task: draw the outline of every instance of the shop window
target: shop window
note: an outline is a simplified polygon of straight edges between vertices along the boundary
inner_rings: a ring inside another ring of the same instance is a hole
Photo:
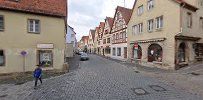
[[[5,58],[4,51],[2,50],[0,50],[0,66],[4,66],[5,64]]]
[[[152,61],[162,62],[162,53],[163,55],[162,47],[160,45],[156,44],[153,44],[149,46],[148,51],[148,62],[154,62]]]
[[[121,48],[117,48],[117,56],[121,56]]]
[[[39,61],[38,59],[39,62],[38,63],[43,65],[45,67],[52,67],[53,65],[53,54],[51,50],[39,50],[38,53]]]
[[[186,47],[185,43],[181,43],[178,50],[178,59],[180,63],[183,62],[187,61],[186,60]]]

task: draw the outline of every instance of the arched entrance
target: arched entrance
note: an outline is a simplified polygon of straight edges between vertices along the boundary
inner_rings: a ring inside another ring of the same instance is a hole
[[[162,62],[162,59],[163,51],[161,46],[157,44],[151,44],[148,48],[148,62],[154,62],[152,61]]]
[[[141,46],[138,45],[138,49],[135,49],[135,47],[133,47],[132,52],[133,50],[132,54],[133,52],[132,57],[132,58],[141,59],[142,57],[142,50]],[[137,53],[136,54],[136,52],[137,52]]]
[[[179,63],[185,62],[186,60],[186,45],[183,41],[179,46],[178,51],[178,57]]]

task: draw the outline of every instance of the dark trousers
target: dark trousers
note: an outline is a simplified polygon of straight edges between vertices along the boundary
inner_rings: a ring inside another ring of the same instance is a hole
[[[39,78],[35,78],[35,88],[37,85],[39,79],[42,85],[42,81],[41,77]]]

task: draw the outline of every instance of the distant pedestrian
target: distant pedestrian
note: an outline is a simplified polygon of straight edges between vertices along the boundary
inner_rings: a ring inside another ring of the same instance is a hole
[[[36,89],[38,81],[39,79],[42,85],[42,67],[41,69],[42,65],[37,65],[37,68],[34,70],[33,75],[35,79],[35,82],[34,89]]]

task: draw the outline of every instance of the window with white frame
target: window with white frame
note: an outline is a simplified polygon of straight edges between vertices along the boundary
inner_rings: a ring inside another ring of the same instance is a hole
[[[4,18],[1,14],[0,16],[0,31],[3,31],[4,29]]]
[[[187,26],[188,28],[192,28],[192,13],[188,12],[187,15]]]
[[[35,33],[40,33],[40,20],[30,19],[28,19],[28,32]]]
[[[121,48],[119,46],[117,49],[117,56],[121,56]]]
[[[143,31],[143,23],[141,23],[137,25],[138,29],[138,33],[142,33]]]
[[[142,5],[138,7],[138,13],[137,11],[138,15],[141,15],[144,11],[143,5]]]
[[[154,20],[152,19],[150,20],[148,20],[148,32],[152,32],[153,30]]]
[[[154,0],[148,0],[147,5],[147,9],[150,10],[154,7]]]
[[[131,33],[136,34],[138,33],[138,29],[137,25],[133,25],[135,26],[132,26],[132,30],[133,32]]]
[[[156,29],[164,28],[163,27],[163,16],[159,16],[161,17],[157,17],[156,20]]]
[[[0,66],[4,66],[5,64],[5,58],[4,51],[2,50],[0,50]]]

